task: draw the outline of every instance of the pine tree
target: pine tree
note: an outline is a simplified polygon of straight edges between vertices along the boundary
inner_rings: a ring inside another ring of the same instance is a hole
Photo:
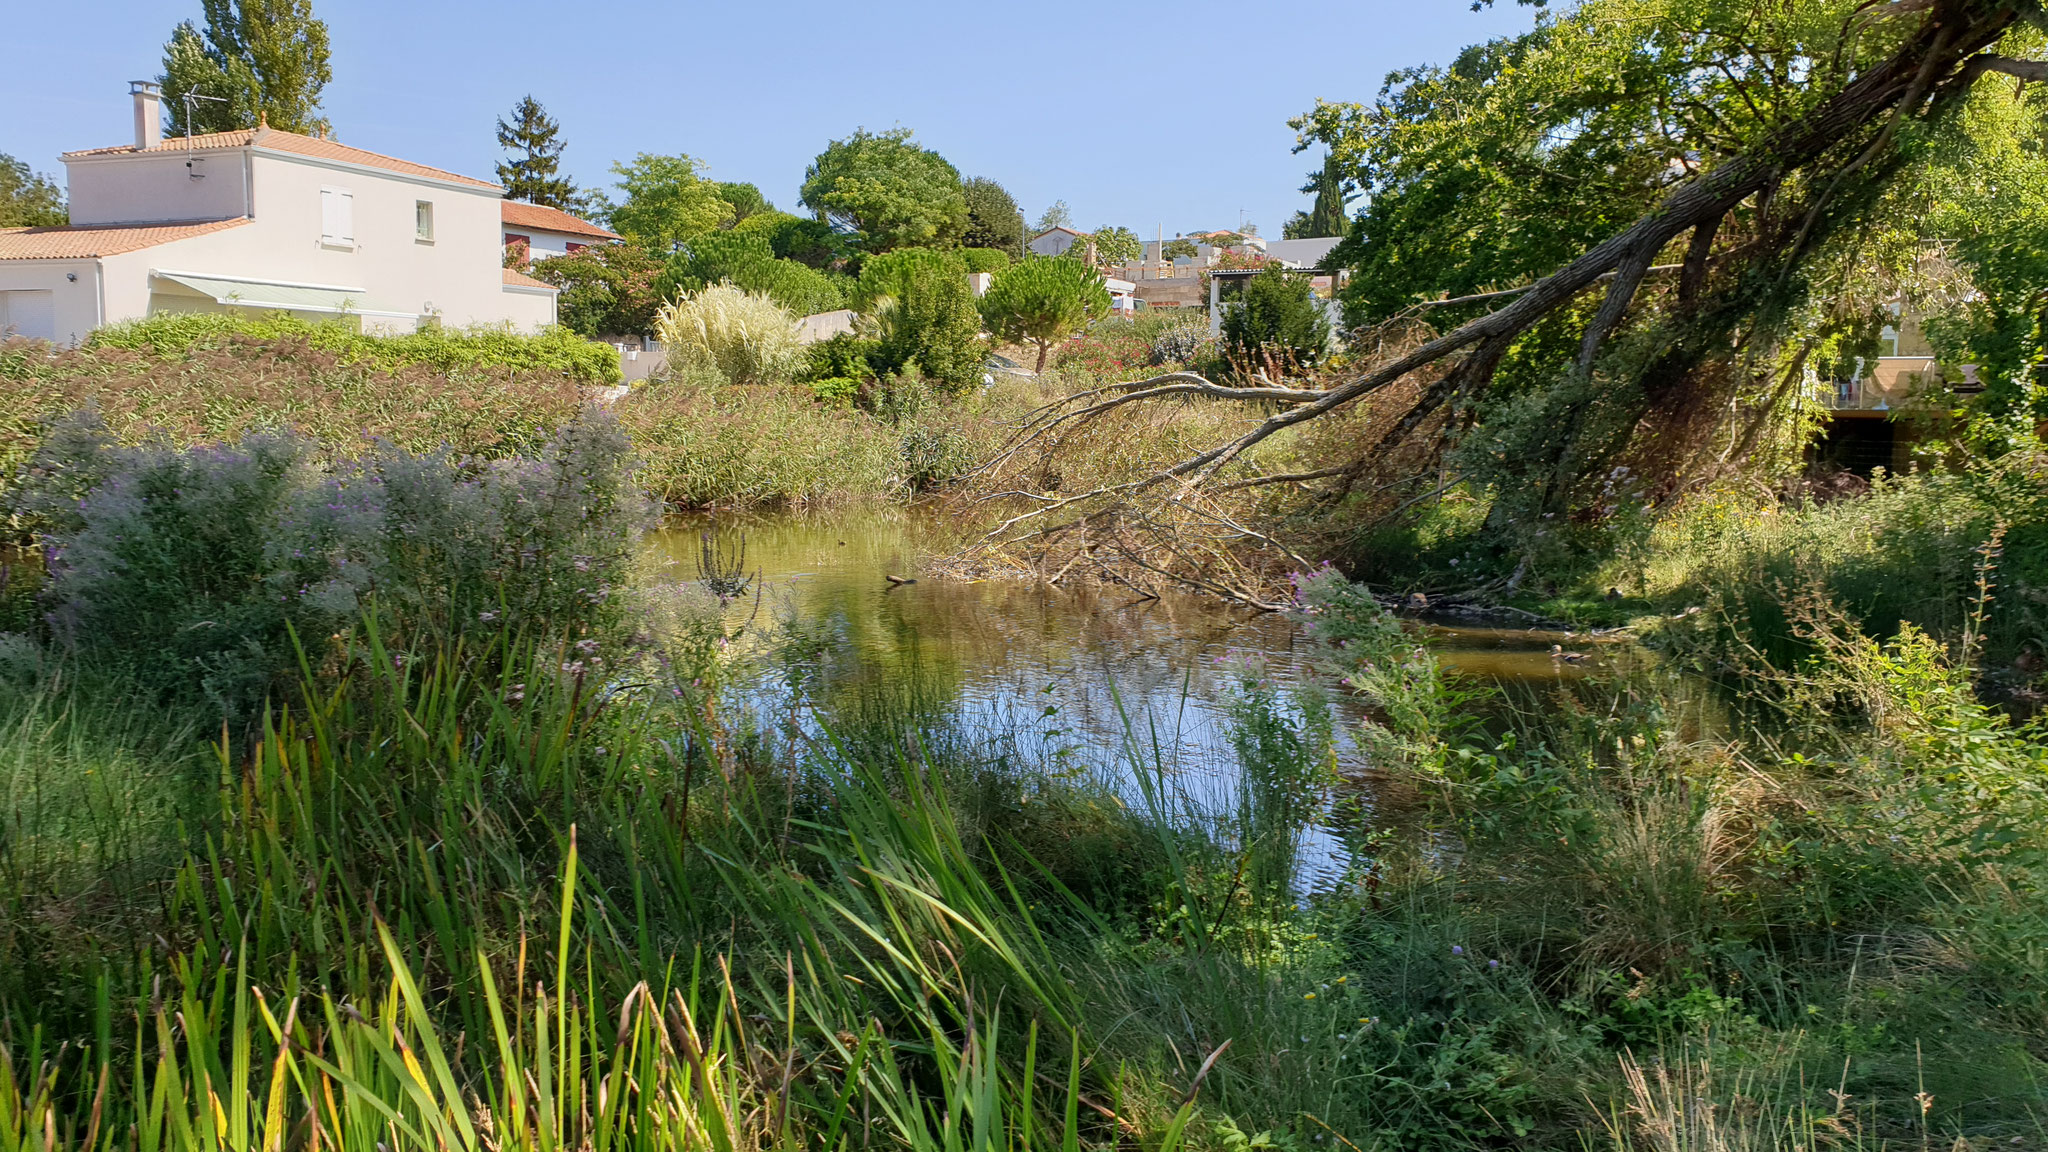
[[[326,135],[332,126],[321,114],[320,94],[331,78],[328,27],[313,15],[311,0],[203,0],[204,32],[190,20],[179,23],[165,49],[162,83],[165,109],[174,135],[252,128],[260,123],[291,132]]]
[[[568,211],[574,211],[581,203],[576,187],[568,177],[559,174],[560,156],[566,144],[558,139],[560,126],[532,96],[527,95],[514,107],[512,123],[500,118],[497,123],[497,140],[511,155],[496,168],[499,182],[505,186],[507,198]]]

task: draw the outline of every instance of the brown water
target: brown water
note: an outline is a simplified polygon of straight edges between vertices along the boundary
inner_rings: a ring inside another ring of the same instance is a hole
[[[1310,644],[1295,620],[1185,595],[1145,600],[1119,587],[1054,588],[1022,582],[947,580],[918,572],[935,535],[916,515],[898,509],[821,515],[678,520],[656,536],[655,547],[673,561],[669,579],[693,579],[706,531],[729,558],[744,544],[747,571],[759,574],[758,588],[727,610],[733,622],[748,618],[752,674],[737,694],[741,703],[781,722],[822,727],[877,692],[944,715],[962,730],[1003,746],[1027,763],[1096,773],[1125,796],[1133,772],[1152,771],[1189,813],[1221,818],[1237,806],[1240,772],[1227,729],[1231,679],[1245,665],[1259,667],[1284,693],[1303,684]],[[1591,677],[1645,658],[1636,647],[1567,632],[1420,623],[1444,664],[1481,681],[1510,686],[1522,706],[1578,691]],[[1303,831],[1300,847],[1309,873],[1332,877],[1344,864],[1340,837],[1315,826]],[[1356,704],[1337,699],[1340,774],[1367,781],[1372,770],[1342,733],[1360,718]],[[1582,659],[1557,659],[1554,644]]]

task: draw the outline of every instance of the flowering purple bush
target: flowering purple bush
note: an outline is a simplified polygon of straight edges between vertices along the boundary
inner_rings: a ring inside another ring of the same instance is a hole
[[[389,650],[482,649],[502,633],[541,642],[612,636],[623,624],[614,597],[650,512],[631,482],[628,442],[609,416],[593,413],[571,423],[533,453],[488,461],[441,451],[419,455],[384,443],[343,463],[329,463],[317,444],[289,433],[255,433],[233,443],[180,448],[162,442],[122,447],[90,419],[74,420],[48,438],[28,472],[25,498],[39,505],[51,581],[46,593],[52,636],[84,655],[128,667],[169,696],[207,698],[230,716],[249,717],[303,652],[316,666],[372,615]]]

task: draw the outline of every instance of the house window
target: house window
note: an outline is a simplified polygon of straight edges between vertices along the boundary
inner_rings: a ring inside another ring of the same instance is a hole
[[[353,219],[353,194],[346,189],[323,187],[321,191],[321,244],[325,246],[351,248],[355,246]]]
[[[416,201],[416,226],[415,237],[417,241],[431,243],[434,239],[434,207],[431,201]]]
[[[504,233],[504,244],[508,257],[523,268],[530,258],[531,240],[527,235],[512,233]]]
[[[588,245],[571,241],[565,243],[565,254],[573,254],[585,249]]]

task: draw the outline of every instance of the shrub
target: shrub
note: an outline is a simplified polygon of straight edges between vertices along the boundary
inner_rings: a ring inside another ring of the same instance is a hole
[[[1238,300],[1225,306],[1222,322],[1222,342],[1239,371],[1264,373],[1275,378],[1314,367],[1324,355],[1330,338],[1331,325],[1307,278],[1289,275],[1277,267],[1270,267],[1248,279]]]
[[[757,384],[784,381],[792,376],[803,355],[793,317],[770,298],[721,283],[661,308],[656,320],[656,336],[667,348],[671,366],[714,369],[732,383]]]
[[[843,308],[844,298],[838,281],[803,263],[777,258],[767,236],[755,231],[716,231],[694,237],[667,262],[655,284],[656,295],[663,301],[673,301],[724,281],[746,291],[767,296],[798,317]]]
[[[809,382],[810,389],[822,401],[835,406],[850,407],[858,396],[862,381],[850,377],[832,376],[813,379]]]
[[[613,599],[643,528],[643,505],[631,483],[627,442],[610,416],[595,413],[569,425],[533,455],[485,462],[443,450],[424,455],[381,444],[355,460],[326,464],[314,443],[290,433],[257,433],[227,444],[182,448],[162,442],[122,447],[90,416],[58,428],[31,466],[29,484],[59,509],[48,516],[50,626],[57,638],[83,654],[134,671],[141,683],[173,699],[203,697],[231,718],[248,719],[297,663],[295,640],[317,664],[333,638],[353,633],[366,611],[376,617],[392,650],[449,648],[464,640],[482,644],[506,631],[534,641],[609,633],[619,620]]]
[[[651,332],[654,314],[661,301],[655,284],[664,267],[661,260],[635,244],[593,244],[573,253],[536,262],[529,271],[538,279],[563,289],[558,299],[558,314],[563,327],[592,339],[604,335],[639,335]]]
[[[1151,362],[1156,365],[1194,364],[1212,354],[1216,342],[1209,332],[1206,318],[1198,312],[1188,315],[1171,315],[1163,318],[1169,321],[1157,327],[1150,339]]]
[[[997,273],[1010,266],[1012,262],[1010,255],[1001,249],[989,248],[966,248],[960,252],[969,273]]]
[[[806,347],[804,377],[813,380],[837,377],[865,380],[875,375],[872,364],[880,352],[876,341],[859,338],[849,333],[840,333]]]
[[[1061,345],[1053,361],[1056,367],[1086,371],[1100,377],[1127,377],[1132,370],[1144,368],[1152,362],[1151,342],[1135,331],[1131,321],[1112,319],[1094,324],[1078,336]]]
[[[449,373],[500,371],[559,373],[593,386],[616,384],[622,376],[615,348],[593,343],[562,327],[530,336],[503,328],[431,329],[395,336],[366,335],[345,322],[312,323],[279,313],[255,317],[207,313],[203,314],[161,314],[98,329],[84,342],[87,349],[147,350],[164,357],[188,356],[199,350],[218,348],[241,337],[266,342],[301,341],[314,348],[333,353],[343,365],[364,365],[388,372],[417,364]]]
[[[878,373],[902,372],[913,367],[946,390],[959,391],[973,384],[979,375],[983,352],[979,336],[980,324],[962,260],[957,253],[912,248],[870,257],[864,264],[854,294],[856,305],[866,314],[878,337],[873,365]]]

